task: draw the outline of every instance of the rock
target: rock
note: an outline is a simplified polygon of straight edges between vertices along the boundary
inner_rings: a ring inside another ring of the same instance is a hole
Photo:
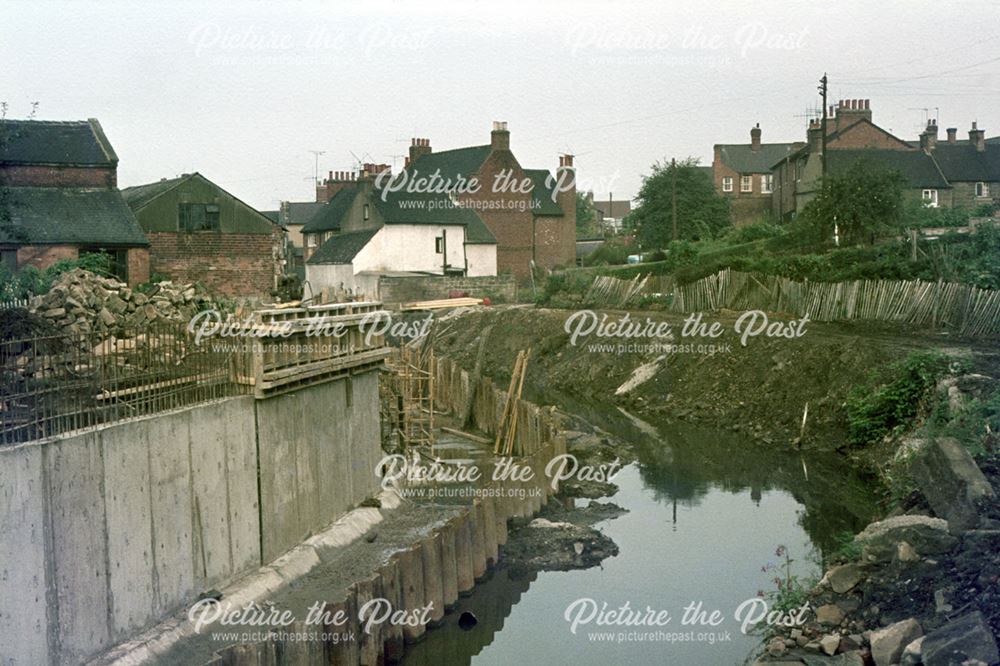
[[[806,666],[864,666],[865,662],[860,652],[854,650],[853,652],[843,653],[832,657],[823,655],[798,655]]]
[[[66,310],[63,308],[54,308],[42,313],[42,316],[49,318],[57,318],[62,317],[66,314]]]
[[[897,544],[901,541],[906,541],[922,555],[940,554],[950,552],[959,541],[949,533],[947,520],[921,515],[902,515],[869,524],[855,539],[863,545],[863,553],[866,560],[883,562],[891,560],[897,553]]]
[[[779,637],[776,637],[769,642],[766,649],[769,655],[775,657],[779,657],[785,654],[787,650],[787,646],[785,644],[783,639]]]
[[[862,576],[860,567],[857,564],[851,563],[835,567],[828,572],[827,579],[834,592],[841,594],[846,593],[857,585],[861,580]]]
[[[861,649],[863,646],[862,640],[860,635],[852,634],[852,635],[841,637],[839,645],[839,652],[848,652]]]
[[[950,613],[954,608],[948,601],[948,595],[950,590],[943,588],[935,591],[934,595],[935,601],[935,613],[945,614]]]
[[[900,660],[900,666],[919,666],[922,662],[922,645],[926,637],[923,636],[916,639],[907,645],[902,654]]]
[[[981,612],[977,611],[963,616],[927,634],[922,646],[922,658],[924,666],[951,666],[967,660],[978,660],[991,665],[1000,661],[997,645],[990,629]]]
[[[957,378],[956,384],[958,389],[963,393],[969,395],[978,400],[984,400],[989,398],[993,393],[996,387],[997,380],[991,377],[979,374],[968,374]]]
[[[838,626],[844,620],[845,616],[844,612],[837,606],[833,604],[827,604],[821,606],[816,609],[816,620],[821,624],[831,626]]]
[[[877,666],[890,666],[897,663],[905,647],[923,634],[920,624],[916,620],[911,618],[872,632],[870,641],[872,658]]]
[[[840,645],[841,637],[836,634],[831,634],[823,637],[820,641],[821,650],[828,655],[832,656],[836,653]]]
[[[101,322],[106,326],[112,326],[116,323],[116,319],[112,313],[106,308],[101,308],[98,316]]]
[[[955,438],[938,438],[924,449],[921,455],[914,459],[911,470],[918,487],[936,514],[946,519],[953,534],[976,528],[979,524],[982,505],[995,500],[995,492],[967,450]]]
[[[915,562],[920,560],[920,556],[910,543],[906,541],[900,541],[897,545],[896,559],[901,562]]]

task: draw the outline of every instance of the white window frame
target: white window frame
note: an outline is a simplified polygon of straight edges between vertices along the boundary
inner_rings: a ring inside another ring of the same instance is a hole
[[[370,217],[370,208],[368,203],[364,203],[366,204],[363,204],[363,220],[368,220]]]
[[[922,199],[924,207],[934,208],[938,207],[939,203],[938,194],[938,189],[924,189],[922,192]]]
[[[444,254],[444,236],[439,236],[435,238],[435,254]]]
[[[978,198],[988,198],[990,195],[989,187],[988,183],[980,181],[975,184],[975,196]]]
[[[317,239],[315,234],[307,234],[307,239],[306,243],[308,248],[315,248],[317,245]]]
[[[742,175],[741,178],[740,193],[748,193],[752,192],[752,176],[748,175]]]
[[[761,192],[767,194],[773,192],[773,174],[761,174]]]
[[[722,192],[733,192],[733,177],[722,177]]]

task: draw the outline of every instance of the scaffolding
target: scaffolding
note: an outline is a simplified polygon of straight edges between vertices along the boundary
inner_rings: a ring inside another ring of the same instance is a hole
[[[386,372],[380,385],[384,445],[390,450],[401,452],[417,447],[427,449],[434,457],[434,391],[435,359],[432,348],[424,350],[407,345],[394,350],[391,356],[386,359]]]

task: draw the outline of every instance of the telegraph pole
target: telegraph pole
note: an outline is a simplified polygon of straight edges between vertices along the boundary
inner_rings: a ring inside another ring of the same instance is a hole
[[[821,134],[821,173],[824,178],[827,172],[827,162],[826,158],[827,142],[827,123],[828,109],[827,102],[828,80],[827,74],[825,72],[823,76],[820,80],[819,90],[822,97]]]
[[[677,174],[676,159],[672,158],[671,166],[672,176],[672,240],[678,240],[677,215],[676,186]]]

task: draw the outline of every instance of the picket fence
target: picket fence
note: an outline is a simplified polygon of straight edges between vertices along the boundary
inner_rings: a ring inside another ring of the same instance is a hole
[[[626,280],[605,275],[596,277],[585,297],[585,302],[596,305],[621,306],[635,303],[641,298],[662,299],[668,311],[678,313],[758,309],[772,312],[791,313],[818,321],[876,321],[897,323],[920,328],[951,330],[967,336],[1000,335],[1000,291],[979,288],[967,284],[913,280],[860,280],[832,283],[797,281],[785,277],[726,270],[686,285],[679,285],[669,276],[648,275]]]

